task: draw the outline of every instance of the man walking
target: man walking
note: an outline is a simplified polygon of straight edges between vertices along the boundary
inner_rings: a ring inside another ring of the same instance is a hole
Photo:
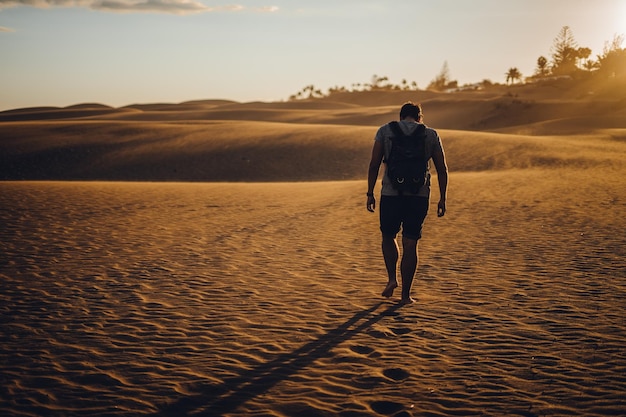
[[[413,303],[411,289],[418,262],[418,241],[421,237],[423,224],[428,211],[430,192],[430,173],[426,172],[426,181],[417,191],[399,191],[388,175],[388,166],[392,145],[391,138],[398,135],[390,123],[396,123],[404,135],[411,136],[422,124],[422,111],[419,105],[409,102],[403,105],[400,111],[400,122],[391,122],[380,127],[376,134],[368,172],[367,210],[374,213],[376,204],[374,190],[381,162],[385,161],[386,168],[383,176],[380,203],[380,229],[382,233],[382,252],[388,276],[388,281],[382,295],[390,298],[398,284],[396,274],[399,252],[396,236],[402,227],[402,244],[403,250],[400,264],[402,304]],[[448,179],[448,172],[443,147],[437,132],[433,129],[424,126],[424,135],[416,135],[410,139],[425,140],[424,153],[425,161],[432,160],[437,173],[440,195],[438,206],[438,216],[443,217],[446,211],[446,198]]]

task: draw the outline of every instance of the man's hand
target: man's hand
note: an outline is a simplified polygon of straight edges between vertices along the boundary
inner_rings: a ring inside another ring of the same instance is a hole
[[[445,215],[446,209],[446,204],[445,200],[440,200],[438,204],[438,209],[437,213],[438,217],[442,217]]]
[[[367,210],[370,212],[374,212],[375,210],[376,203],[375,198],[374,196],[367,196]]]

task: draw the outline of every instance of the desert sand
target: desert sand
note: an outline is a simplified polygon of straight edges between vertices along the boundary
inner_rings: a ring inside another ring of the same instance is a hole
[[[586,416],[626,415],[626,103],[621,100],[541,97],[536,90],[522,89],[504,94],[411,95],[407,93],[291,103],[241,103],[214,101],[130,106],[119,109],[93,104],[64,108],[23,109],[0,113],[0,356],[0,414],[10,416]],[[448,157],[450,184],[447,216],[436,218],[436,186],[420,246],[420,263],[413,289],[415,304],[399,306],[399,291],[390,299],[380,297],[386,281],[376,214],[365,211],[366,170],[376,126],[394,118],[401,103],[409,98],[423,103],[427,123],[440,132]]]

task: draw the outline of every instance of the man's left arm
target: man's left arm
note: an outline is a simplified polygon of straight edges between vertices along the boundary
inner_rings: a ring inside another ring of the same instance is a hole
[[[434,151],[433,149],[432,159],[436,169],[437,173],[440,195],[440,199],[438,205],[438,217],[444,216],[446,211],[446,204],[448,181],[448,170],[445,158],[445,154],[442,147],[435,147]]]

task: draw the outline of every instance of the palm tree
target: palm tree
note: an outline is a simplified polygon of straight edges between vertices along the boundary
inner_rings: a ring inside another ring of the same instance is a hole
[[[547,64],[548,66],[548,61],[546,57],[542,56],[540,56],[537,60],[537,64],[536,75],[540,76],[541,77],[546,76],[548,73],[548,69]]]
[[[591,49],[586,47],[582,47],[577,49],[577,59],[579,62],[579,66],[585,69],[589,70],[593,69],[593,63],[590,63],[589,57],[591,54]]]
[[[513,83],[517,80],[521,81],[522,75],[520,71],[515,67],[511,68],[510,68],[506,74],[507,78],[506,77],[506,82],[509,83],[509,82]]]
[[[372,82],[370,86],[372,90],[377,89],[381,89],[389,86],[383,83],[385,83],[390,79],[386,76],[379,76],[375,74],[372,77]]]
[[[305,87],[304,87],[302,91],[303,95],[308,93],[308,98],[310,99],[315,97],[316,96],[320,96],[322,95],[320,90],[316,89],[314,85],[309,85]]]

